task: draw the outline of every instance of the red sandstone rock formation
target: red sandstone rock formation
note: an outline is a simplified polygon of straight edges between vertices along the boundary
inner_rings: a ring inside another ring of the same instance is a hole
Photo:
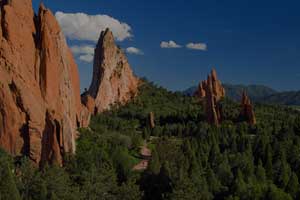
[[[200,99],[205,100],[201,102],[203,102],[205,107],[207,117],[207,121],[212,124],[218,125],[221,121],[221,111],[220,107],[218,103],[222,97],[223,98],[225,95],[225,90],[222,85],[220,81],[218,80],[216,71],[217,70],[213,69],[207,79],[208,80],[202,81],[199,85],[197,92],[196,90],[195,96],[199,97]]]
[[[89,115],[86,109],[82,105],[80,100],[79,77],[77,67],[60,28],[55,18],[50,10],[41,5],[37,17],[34,13],[31,0],[0,0],[1,9],[0,48],[0,146],[13,155],[27,155],[36,163],[53,162],[61,164],[63,153],[73,153],[75,150],[75,144],[76,130],[78,126],[87,124],[89,119]]]
[[[246,93],[247,92],[243,92],[241,104],[241,108],[240,117],[246,120],[249,124],[254,125],[256,124],[256,119],[252,104],[249,98]]]
[[[150,112],[149,115],[149,120],[150,128],[153,128],[151,129],[155,128],[155,119],[154,112]]]
[[[126,57],[122,51],[115,43],[113,35],[111,31],[107,29],[107,30],[102,32],[95,50],[93,77],[91,85],[88,92],[95,100],[95,112],[98,113],[102,112],[111,108],[112,105],[117,104],[123,104],[129,101],[133,97],[137,94],[139,80],[133,73],[131,68],[128,62]]]
[[[81,100],[82,102],[91,114],[95,114],[95,102],[94,98],[92,98],[89,94],[85,93],[86,94],[82,94]]]
[[[208,90],[211,91],[212,95],[215,96],[215,97],[218,102],[221,98],[225,97],[225,90],[221,83],[218,79],[216,70],[214,69],[212,69],[210,76],[209,74],[207,80],[202,81],[199,85],[198,88],[198,89],[195,94],[195,96],[197,96],[201,98],[203,98],[207,96],[207,92]],[[211,85],[212,89],[209,88]]]

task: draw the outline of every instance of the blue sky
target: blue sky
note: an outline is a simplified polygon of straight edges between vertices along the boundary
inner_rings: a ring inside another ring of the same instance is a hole
[[[54,12],[60,11],[64,13],[84,13],[89,16],[96,15],[106,15],[130,26],[130,37],[119,39],[118,43],[122,48],[135,47],[142,51],[144,55],[128,54],[129,61],[135,73],[139,76],[145,76],[150,80],[171,90],[182,90],[196,84],[205,78],[212,67],[216,68],[222,82],[237,84],[263,84],[279,90],[300,90],[300,2],[291,0],[282,1],[272,0],[202,0],[153,0],[149,1],[133,0],[90,0],[86,1],[80,0],[65,1],[57,0],[43,0],[44,4]],[[82,88],[89,86],[92,74],[92,63],[85,62],[79,59],[79,55],[75,55],[80,72]],[[69,46],[95,45],[92,40],[78,40],[67,36]],[[183,48],[160,48],[161,41],[174,41]],[[207,50],[199,50],[186,48],[187,43],[199,43],[207,45]],[[34,6],[37,10],[40,0],[33,0]]]

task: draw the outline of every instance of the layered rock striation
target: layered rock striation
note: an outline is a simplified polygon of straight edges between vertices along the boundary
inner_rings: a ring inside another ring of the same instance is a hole
[[[88,124],[89,117],[89,113],[85,107],[81,104],[80,95],[80,86],[78,70],[71,52],[68,47],[62,32],[55,18],[51,12],[42,5],[40,6],[38,15],[34,14],[31,0],[2,0],[0,3],[1,8],[0,47],[0,146],[13,155],[26,155],[36,163],[42,164],[46,162],[62,164],[63,160],[63,155],[67,153],[74,153],[75,149],[75,140],[77,132],[77,127]]]
[[[124,53],[115,43],[114,38],[112,32],[108,29],[104,30],[101,34],[95,50],[94,62],[93,71],[93,76],[91,85],[86,95],[90,95],[95,100],[95,104],[94,113],[100,113],[111,108],[111,106],[118,104],[122,104],[126,103],[130,100],[136,95],[138,91],[139,79],[134,75],[132,70]]]
[[[214,68],[209,76],[208,74],[207,80],[203,81],[199,84],[198,89],[195,94],[195,96],[199,97],[202,101],[204,105],[206,113],[208,123],[218,125],[221,121],[221,109],[219,103],[220,100],[224,97],[225,97],[225,90],[222,85],[220,80],[219,82],[217,75],[217,74],[215,69]]]

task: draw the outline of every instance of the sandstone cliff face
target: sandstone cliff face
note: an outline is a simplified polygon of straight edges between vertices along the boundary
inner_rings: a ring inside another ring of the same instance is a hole
[[[216,71],[217,70],[213,69],[207,79],[208,80],[202,81],[199,85],[197,92],[196,90],[195,96],[199,97],[202,101],[204,103],[205,111],[206,109],[207,121],[211,124],[213,124],[218,125],[221,121],[221,111],[220,107],[218,103],[221,99],[221,98],[225,97],[225,90],[222,85],[220,81],[218,80]]]
[[[129,101],[133,97],[137,94],[139,80],[133,73],[131,68],[128,62],[126,57],[122,51],[115,43],[113,35],[111,31],[107,29],[107,30],[102,32],[95,50],[94,64],[93,73],[93,77],[91,85],[89,89],[88,94],[95,99],[95,113],[99,113],[104,111],[110,109],[112,105],[117,104],[123,104]]]
[[[94,98],[89,95],[88,93],[83,93],[85,94],[82,94],[81,100],[82,102],[91,114],[95,114],[95,102]]]
[[[38,163],[51,162],[62,163],[62,157],[64,153],[73,153],[75,149],[76,128],[81,125],[87,124],[89,118],[88,113],[82,105],[80,100],[79,77],[76,64],[66,42],[62,32],[53,14],[42,5],[40,7],[38,16],[35,16],[32,6],[31,0],[16,0],[4,1],[0,1],[1,8],[0,51],[0,146],[13,155],[28,155],[34,162]]]
[[[249,124],[254,125],[256,124],[256,119],[252,104],[249,98],[246,93],[247,92],[243,92],[241,103],[241,107],[240,118],[245,119]]]

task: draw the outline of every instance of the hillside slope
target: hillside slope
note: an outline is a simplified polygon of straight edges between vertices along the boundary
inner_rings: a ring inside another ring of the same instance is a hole
[[[283,92],[277,93],[264,97],[260,99],[260,102],[267,103],[275,104],[288,105],[300,105],[300,91],[291,91],[289,92]]]
[[[2,199],[36,199],[67,199],[71,200],[96,199],[155,200],[207,199],[211,200],[216,199],[281,199],[290,200],[299,198],[300,159],[299,155],[300,143],[300,113],[286,106],[255,104],[255,112],[257,120],[257,125],[250,125],[239,118],[240,108],[239,104],[229,99],[221,100],[222,117],[223,121],[219,126],[207,124],[203,108],[197,98],[185,96],[180,93],[175,93],[146,82],[139,87],[139,94],[134,100],[125,105],[114,106],[112,110],[97,115],[92,118],[89,128],[80,130],[81,134],[77,141],[77,150],[76,155],[70,155],[65,159],[64,168],[49,166],[41,171],[29,166],[26,158],[20,159],[15,162],[0,150],[0,180],[7,180],[0,182],[0,193]],[[143,159],[139,153],[145,140],[152,154],[147,169],[139,171],[131,170]],[[151,127],[149,121],[149,112],[154,114],[155,127]]]

